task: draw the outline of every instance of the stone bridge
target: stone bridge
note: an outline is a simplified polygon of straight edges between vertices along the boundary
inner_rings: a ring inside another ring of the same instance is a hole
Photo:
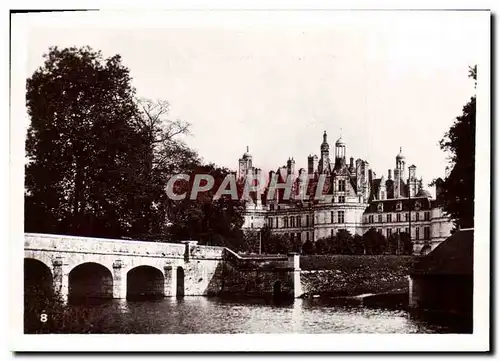
[[[55,295],[66,301],[69,297],[122,298],[130,298],[142,296],[160,296],[217,295],[223,293],[271,294],[276,292],[298,296],[300,291],[294,289],[294,283],[300,285],[300,277],[298,267],[298,255],[269,258],[245,258],[224,247],[200,246],[194,241],[187,241],[180,243],[166,243],[79,237],[44,234],[25,234],[24,249],[24,278],[25,294],[36,293]]]

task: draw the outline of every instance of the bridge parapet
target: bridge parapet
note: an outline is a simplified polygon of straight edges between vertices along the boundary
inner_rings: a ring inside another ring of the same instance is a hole
[[[68,236],[64,235],[40,234],[26,233],[24,243],[25,250],[33,250],[77,253],[100,254],[112,254],[134,256],[184,258],[186,248],[184,244],[127,240]],[[201,246],[195,246],[192,250],[191,257],[203,259],[222,259],[223,247]]]
[[[253,269],[289,269],[289,264],[288,259],[286,255],[271,255],[261,256],[257,255],[253,256],[242,256],[227,248],[225,248],[224,253],[224,259],[239,269],[246,269],[244,270]]]

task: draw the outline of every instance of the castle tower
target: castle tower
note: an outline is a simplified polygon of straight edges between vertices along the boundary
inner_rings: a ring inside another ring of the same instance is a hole
[[[402,147],[400,147],[400,151],[398,155],[396,157],[396,169],[400,170],[399,171],[400,179],[403,181],[407,180],[406,179],[406,175],[405,166],[406,162],[405,157],[402,152]]]
[[[252,157],[250,153],[249,152],[249,148],[247,145],[246,150],[246,151],[243,155],[239,160],[238,175],[238,179],[244,178],[252,168]]]
[[[341,137],[336,141],[335,146],[335,164],[338,165],[343,165],[347,162],[345,160],[346,152],[346,148],[345,144],[342,139],[342,137]]]
[[[329,157],[329,145],[327,141],[327,134],[325,130],[323,136],[323,141],[320,147],[321,155],[320,161],[318,167],[318,172],[321,173],[325,173],[329,172],[329,166],[330,162]]]

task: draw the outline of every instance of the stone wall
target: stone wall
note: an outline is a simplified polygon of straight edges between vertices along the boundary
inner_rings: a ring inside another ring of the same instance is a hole
[[[283,297],[293,297],[294,292],[293,273],[293,265],[290,265],[288,258],[283,256],[269,257],[242,257],[229,250],[226,249],[224,253],[224,265],[223,269],[221,290],[220,295],[233,295],[263,297],[271,297],[275,295]]]
[[[301,256],[300,261],[301,272],[300,277],[303,296],[311,296],[315,295],[326,296],[351,296],[369,293],[377,293],[397,291],[408,292],[408,277],[409,271],[415,261],[415,257],[409,256],[363,256],[331,255],[329,256]]]

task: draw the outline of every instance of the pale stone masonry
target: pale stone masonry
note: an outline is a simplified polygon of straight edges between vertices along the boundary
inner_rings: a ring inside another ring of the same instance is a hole
[[[352,234],[362,235],[372,227],[388,237],[393,233],[410,232],[415,254],[426,254],[449,236],[453,226],[452,222],[443,212],[422,185],[422,178],[417,178],[416,165],[411,165],[406,169],[406,160],[401,148],[396,157],[395,169],[389,169],[386,176],[377,177],[366,160],[350,158],[348,163],[346,156],[346,145],[341,136],[336,142],[333,161],[330,157],[330,148],[325,130],[320,148],[320,157],[313,155],[308,156],[308,170],[301,168],[296,172],[294,158],[288,159],[287,164],[269,173],[269,180],[277,174],[283,183],[288,175],[294,180],[291,199],[284,199],[282,190],[277,192],[275,197],[267,201],[266,193],[259,195],[254,194],[251,200],[247,201],[243,227],[245,231],[260,230],[267,224],[273,233],[279,233],[305,241],[309,240],[313,241],[336,234],[341,229],[346,229]],[[261,176],[261,169],[254,167],[252,157],[248,148],[239,161],[238,176],[240,180],[248,176]],[[325,177],[323,199],[315,199],[317,183],[321,184],[321,177]]]

